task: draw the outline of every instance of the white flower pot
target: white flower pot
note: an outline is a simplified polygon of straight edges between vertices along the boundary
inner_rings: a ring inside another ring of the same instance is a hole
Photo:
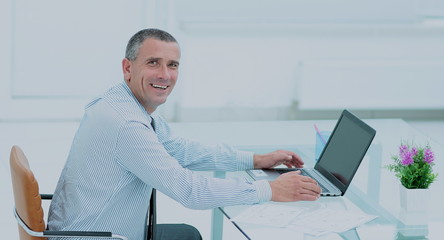
[[[430,189],[409,189],[405,188],[401,183],[400,186],[400,200],[401,208],[407,212],[421,212],[426,213],[428,209],[428,205],[430,197]]]

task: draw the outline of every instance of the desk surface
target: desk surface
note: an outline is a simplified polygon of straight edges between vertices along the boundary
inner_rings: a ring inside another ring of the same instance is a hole
[[[348,191],[343,197],[323,198],[314,202],[305,202],[283,203],[288,206],[302,206],[316,209],[320,207],[335,209],[356,210],[378,216],[378,218],[358,228],[341,234],[338,239],[398,239],[407,238],[420,239],[425,236],[429,239],[441,239],[444,232],[444,206],[441,202],[444,196],[444,183],[440,174],[435,182],[430,186],[431,194],[428,202],[428,211],[426,215],[416,213],[406,212],[400,208],[399,182],[395,175],[381,166],[391,163],[391,156],[398,153],[398,147],[402,141],[412,141],[417,144],[423,145],[429,143],[435,154],[435,162],[434,171],[440,173],[444,166],[441,160],[444,155],[444,147],[411,127],[404,121],[397,119],[386,119],[382,120],[364,120],[376,130],[377,134]],[[257,122],[247,123],[217,123],[203,124],[197,127],[192,124],[183,123],[176,127],[180,134],[192,136],[202,141],[211,142],[224,142],[238,147],[245,150],[250,150],[258,153],[271,151],[282,148],[292,150],[301,155],[308,166],[313,166],[315,135],[313,126],[315,122],[321,130],[332,130],[336,122],[335,120],[319,120],[314,121]],[[261,232],[267,231],[266,227],[242,223],[237,223],[237,227],[249,237]],[[250,206],[241,206],[225,207],[223,210],[227,217],[233,217]],[[249,177],[243,172],[227,173],[227,177]],[[279,239],[285,239],[284,234],[290,234],[286,231],[278,228]],[[314,239],[309,235],[303,235],[305,239]],[[277,229],[268,228],[269,232],[276,232]],[[187,129],[194,129],[191,134]],[[333,237],[328,235],[324,238]],[[196,132],[196,128],[201,130]]]

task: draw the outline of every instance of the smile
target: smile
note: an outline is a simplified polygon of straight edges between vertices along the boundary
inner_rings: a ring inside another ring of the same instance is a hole
[[[159,89],[166,89],[170,86],[165,86],[154,84],[149,84],[153,87]]]

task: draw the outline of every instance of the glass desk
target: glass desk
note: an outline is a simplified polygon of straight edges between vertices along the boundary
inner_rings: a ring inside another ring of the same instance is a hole
[[[303,202],[281,203],[270,202],[264,204],[282,204],[286,206],[305,207],[315,210],[321,208],[361,211],[365,213],[378,216],[376,219],[355,229],[343,233],[323,236],[324,239],[387,239],[442,239],[444,234],[444,185],[442,172],[444,155],[444,147],[413,128],[401,119],[373,119],[365,121],[377,131],[376,136],[349,188],[343,197],[325,197],[313,202]],[[189,132],[189,136],[202,141],[211,142],[223,142],[236,146],[240,149],[261,153],[282,149],[292,150],[301,155],[308,167],[313,166],[315,138],[313,123],[317,124],[320,130],[332,130],[337,120],[317,120],[310,121],[256,122],[234,123],[211,123],[199,124],[199,132]],[[406,212],[400,208],[399,181],[394,174],[382,167],[392,162],[391,156],[398,153],[398,147],[405,140],[420,145],[430,144],[435,154],[435,161],[434,172],[440,173],[437,179],[430,187],[431,193],[427,213],[418,213]],[[299,233],[283,229],[236,222],[232,222],[244,235],[246,239],[257,239],[266,235],[260,233],[271,233],[278,239],[293,239]],[[245,205],[221,208],[213,213],[213,239],[221,239],[223,234],[220,226],[222,214],[229,218],[233,217],[251,206]],[[216,173],[216,177],[249,177],[244,171],[243,172]],[[197,130],[197,126],[184,125],[182,134],[187,135],[187,129]],[[304,239],[323,239],[305,234],[300,236]]]

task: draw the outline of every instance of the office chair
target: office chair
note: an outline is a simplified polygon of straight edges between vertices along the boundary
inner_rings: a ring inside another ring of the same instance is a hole
[[[74,237],[83,238],[108,238],[128,240],[126,237],[108,232],[78,231],[49,231],[45,229],[45,223],[43,211],[41,204],[41,200],[52,199],[52,194],[39,194],[39,188],[38,183],[31,170],[27,159],[20,147],[14,145],[11,150],[10,159],[11,174],[15,203],[14,214],[19,226],[19,240],[40,240],[55,237],[62,237],[70,238]]]

